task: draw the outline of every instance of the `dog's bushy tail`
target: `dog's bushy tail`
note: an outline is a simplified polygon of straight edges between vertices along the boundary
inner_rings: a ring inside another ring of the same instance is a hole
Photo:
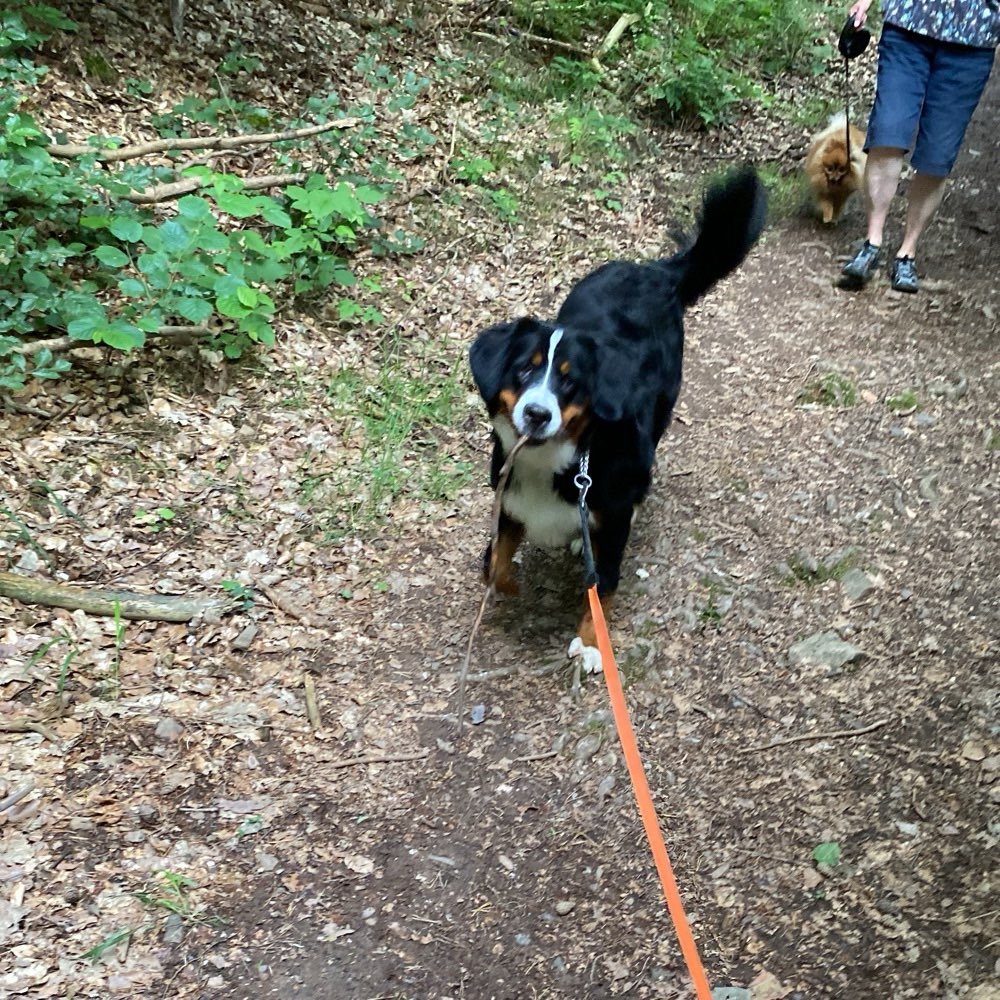
[[[700,220],[700,227],[692,243],[675,258],[683,267],[678,286],[679,295],[685,307],[695,302],[716,283],[740,265],[759,237],[765,225],[767,210],[767,196],[762,182],[752,165],[734,172],[710,188],[705,195]]]

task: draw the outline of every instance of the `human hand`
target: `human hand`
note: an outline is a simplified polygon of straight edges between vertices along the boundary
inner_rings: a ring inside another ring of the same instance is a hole
[[[859,0],[849,9],[849,15],[853,20],[854,25],[857,29],[861,27],[866,23],[867,12],[874,0]]]

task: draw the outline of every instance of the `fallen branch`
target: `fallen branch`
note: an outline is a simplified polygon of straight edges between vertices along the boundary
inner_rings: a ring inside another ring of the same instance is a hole
[[[126,200],[136,204],[154,204],[173,199],[197,190],[215,182],[215,177],[205,177],[197,176],[156,185],[147,189],[125,195]],[[287,186],[305,180],[305,175],[301,173],[258,176],[245,179],[240,190],[258,190],[264,188]]]
[[[365,755],[333,762],[327,766],[333,768],[342,768],[350,766],[413,761],[424,759],[430,755],[429,749],[414,753],[409,753],[377,755]]]
[[[741,753],[746,754],[764,751],[783,746],[800,742],[848,738],[864,735],[887,725],[892,720],[888,719],[881,719],[865,727],[808,734],[802,734],[778,740],[768,744],[743,749]]]
[[[96,153],[98,159],[104,162],[117,162],[169,151],[213,149],[231,150],[249,145],[266,144],[306,138],[333,130],[350,128],[360,124],[361,118],[346,118],[337,121],[272,133],[251,134],[240,136],[215,136],[180,138],[167,138],[110,149],[100,150],[89,144],[51,144],[46,148],[50,155],[63,158],[73,158]]]
[[[97,347],[102,346],[92,341],[77,339],[67,336],[33,341],[14,348],[12,353],[24,356],[32,356],[46,350],[56,353],[76,348]],[[213,330],[205,326],[165,326],[146,334],[147,336],[160,337],[194,338],[211,335]]]
[[[15,573],[0,572],[0,597],[7,597],[23,603],[83,611],[89,614],[135,620],[186,622],[203,615],[220,615],[235,609],[235,602],[228,598],[193,598],[171,595],[149,595],[103,588],[87,588],[52,582],[35,580]]]
[[[596,54],[595,59],[607,54],[618,42],[624,33],[628,28],[642,20],[642,15],[635,13],[622,14],[604,39]]]

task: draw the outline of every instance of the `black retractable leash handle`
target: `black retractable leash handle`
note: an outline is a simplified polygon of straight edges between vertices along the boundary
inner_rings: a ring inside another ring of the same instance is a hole
[[[855,26],[853,15],[849,15],[838,40],[838,49],[845,59],[845,123],[846,145],[848,164],[851,160],[850,135],[850,108],[849,67],[850,61],[859,56],[866,50],[871,39],[871,33],[865,28]]]

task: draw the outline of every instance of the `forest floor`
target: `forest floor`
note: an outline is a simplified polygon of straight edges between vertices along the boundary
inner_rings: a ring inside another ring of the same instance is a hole
[[[0,992],[12,997],[343,998],[351,1000],[520,1000],[691,996],[598,675],[573,699],[566,653],[579,605],[580,570],[570,555],[525,551],[522,596],[489,608],[474,647],[468,704],[482,721],[455,735],[456,681],[481,595],[479,560],[489,526],[488,427],[463,359],[478,328],[525,311],[551,316],[572,283],[607,258],[662,254],[675,224],[690,224],[705,179],[748,153],[767,159],[780,145],[792,173],[809,131],[747,119],[714,136],[676,131],[623,172],[611,210],[563,163],[522,194],[519,219],[503,221],[468,203],[419,256],[371,263],[405,297],[383,308],[396,352],[460,386],[451,406],[429,411],[407,440],[402,478],[417,481],[445,455],[451,479],[437,494],[400,488],[383,522],[329,529],[345,490],[381,473],[353,399],[386,355],[387,329],[347,329],[315,312],[288,319],[273,350],[226,369],[198,356],[140,360],[110,373],[93,364],[20,400],[33,412],[0,412],[3,569],[166,594],[216,592],[222,579],[246,580],[255,597],[240,613],[190,626],[115,621],[0,599],[0,721],[41,723],[0,737],[0,799],[29,784],[35,790],[0,813]],[[921,248],[919,295],[893,293],[883,274],[861,293],[839,291],[833,280],[863,225],[857,203],[833,229],[798,211],[777,217],[744,267],[689,312],[683,402],[660,451],[653,492],[636,520],[611,629],[635,728],[689,917],[717,996],[758,1000],[880,997],[997,1000],[1000,981],[997,515],[1000,462],[998,79],[976,115],[946,199]],[[65,56],[53,61],[51,100],[88,129],[123,112]],[[196,76],[196,58],[157,28],[143,54],[116,43],[116,19],[82,22],[125,76],[142,57]],[[441,205],[419,196],[400,208],[402,223],[429,229]],[[320,726],[308,721],[304,683],[314,685]],[[291,37],[284,20],[258,27],[271,41]]]

